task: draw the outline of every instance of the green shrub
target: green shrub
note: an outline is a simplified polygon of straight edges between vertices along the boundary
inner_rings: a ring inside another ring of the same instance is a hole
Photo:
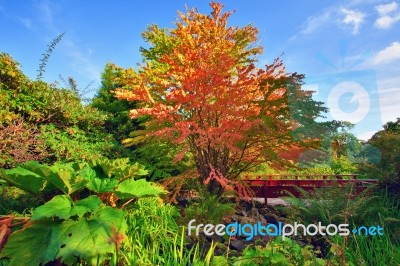
[[[237,266],[275,265],[295,266],[316,265],[314,266],[323,265],[329,265],[322,259],[316,257],[310,246],[305,246],[303,247],[288,238],[284,240],[281,238],[277,238],[265,247],[246,247],[241,257],[232,258],[232,265]]]
[[[183,224],[187,224],[190,220],[195,219],[199,223],[203,223],[218,224],[222,222],[224,217],[231,215],[235,212],[235,204],[233,203],[226,202],[226,200],[216,195],[213,195],[207,192],[202,192],[199,199],[193,199],[189,202],[189,206],[184,209],[185,216],[180,219]]]

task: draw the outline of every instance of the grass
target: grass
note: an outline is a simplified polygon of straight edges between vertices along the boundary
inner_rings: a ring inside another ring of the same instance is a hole
[[[202,250],[197,242],[191,249],[186,247],[185,227],[179,227],[175,221],[179,213],[175,207],[168,204],[164,204],[153,198],[146,198],[139,200],[127,210],[128,238],[121,248],[122,263],[128,265],[196,265],[203,266],[210,265],[216,244],[212,244],[210,248],[206,250]]]
[[[320,222],[323,224],[337,224],[346,223],[350,225],[350,228],[362,226],[375,226],[379,225],[384,228],[384,232],[383,236],[378,235],[372,236],[360,236],[356,235],[328,237],[324,238],[323,241],[331,247],[327,256],[339,258],[340,264],[350,263],[357,265],[400,265],[400,215],[399,202],[388,196],[387,191],[376,188],[372,188],[357,196],[353,195],[350,187],[346,190],[338,188],[329,188],[331,189],[316,190],[315,194],[310,194],[303,192],[303,200],[294,198],[288,199],[292,204],[288,211],[289,220],[308,224]]]

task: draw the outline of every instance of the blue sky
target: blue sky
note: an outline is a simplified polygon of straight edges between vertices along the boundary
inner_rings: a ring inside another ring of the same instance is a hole
[[[400,1],[361,0],[345,1],[313,1],[309,0],[297,1],[223,1],[226,10],[236,10],[229,23],[234,26],[242,26],[251,23],[260,29],[259,42],[264,48],[264,53],[259,60],[260,67],[282,54],[288,71],[303,73],[308,78],[305,88],[316,90],[315,98],[325,102],[331,110],[327,118],[350,120],[356,124],[354,133],[362,139],[367,139],[376,131],[381,129],[382,124],[400,117]],[[138,49],[145,44],[140,35],[148,25],[155,23],[163,27],[174,27],[178,10],[185,11],[185,6],[196,7],[203,13],[210,13],[210,8],[207,1],[103,1],[95,0],[79,1],[75,0],[47,1],[12,1],[0,0],[0,51],[11,54],[22,66],[23,72],[32,78],[36,77],[40,58],[53,38],[64,31],[66,34],[50,57],[44,77],[44,81],[53,82],[59,79],[59,75],[65,78],[69,76],[75,78],[82,89],[93,81],[92,89],[97,89],[100,83],[100,75],[106,63],[111,62],[123,67],[134,67],[142,61]]]

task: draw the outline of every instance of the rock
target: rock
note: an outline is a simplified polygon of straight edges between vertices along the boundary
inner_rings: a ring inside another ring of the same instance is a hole
[[[246,242],[242,240],[232,240],[230,243],[230,247],[238,251],[243,251],[246,246]]]
[[[272,224],[278,225],[279,222],[275,216],[271,215],[265,215],[264,217],[267,223]]]
[[[189,201],[185,198],[179,198],[177,199],[178,207],[182,208],[186,208],[189,204]]]
[[[241,208],[247,211],[247,210],[251,210],[249,209],[253,208],[253,204],[250,202],[241,201],[240,205],[238,206]]]
[[[206,240],[209,242],[219,243],[223,243],[224,241],[222,237],[216,234],[215,234],[211,236],[206,236]]]
[[[264,216],[259,213],[257,208],[252,208],[247,212],[243,211],[237,212],[233,215],[231,216],[232,220],[242,224],[256,224],[259,222],[260,222],[264,225],[268,224],[267,223],[264,217]]]

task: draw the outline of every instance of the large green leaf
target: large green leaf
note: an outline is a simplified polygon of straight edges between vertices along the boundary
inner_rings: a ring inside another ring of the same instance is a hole
[[[69,195],[73,193],[78,190],[82,189],[85,185],[87,181],[83,179],[82,175],[95,175],[95,172],[87,165],[83,166],[83,169],[77,170],[77,164],[62,164],[58,163],[50,167],[54,174],[48,176],[48,180],[55,186],[60,189],[63,193]]]
[[[90,190],[97,193],[101,193],[112,192],[117,184],[118,184],[118,180],[109,178],[103,178],[103,179],[95,177],[89,177],[85,180],[87,181],[86,187]]]
[[[58,255],[62,261],[70,265],[76,257],[85,258],[89,263],[92,261],[96,261],[98,256],[104,259],[107,254],[115,253],[117,241],[121,241],[121,237],[125,237],[126,228],[127,228],[124,212],[107,206],[106,206],[96,213],[92,219],[88,221],[82,218],[76,221],[70,220],[63,223],[56,229],[55,234],[58,241],[54,245],[60,247]]]
[[[77,262],[77,258],[85,259],[89,265],[95,265],[99,257],[101,263],[111,254],[115,252],[117,246],[125,236],[127,226],[124,216],[124,212],[107,206],[103,206],[95,211],[93,215],[89,220],[84,217],[74,220],[69,219],[61,223],[56,221],[49,222],[35,221],[28,228],[14,232],[1,253],[1,257],[7,257],[11,258],[10,266],[19,265],[36,265],[43,264],[61,257],[61,262],[71,265]]]
[[[59,224],[59,223],[51,221],[40,221],[42,222],[37,222],[26,228],[13,232],[10,236],[0,255],[0,258],[5,257],[12,258],[8,266],[34,266],[43,265],[48,262],[54,260],[58,251],[57,248],[49,245],[52,239],[53,228]]]
[[[37,194],[42,191],[45,187],[47,182],[43,177],[44,175],[48,175],[52,172],[46,167],[42,168],[40,164],[32,161],[24,164],[13,169],[5,170],[1,178],[5,180],[11,185],[17,187],[21,189],[32,193]]]
[[[77,215],[78,217],[82,217],[85,214],[91,211],[96,210],[101,203],[101,201],[98,197],[94,195],[78,201],[74,203],[72,201],[68,196],[64,195],[58,195],[43,205],[33,210],[32,215],[32,220],[37,220],[45,218],[58,217],[61,219],[67,219],[71,217]]]
[[[20,165],[20,167],[21,167],[28,170],[33,172],[45,178],[52,174],[51,168],[46,165],[38,163],[40,162],[34,161],[30,161]]]
[[[70,217],[70,215],[72,208],[72,201],[68,196],[64,195],[58,195],[46,203],[44,205],[40,206],[32,211],[32,220],[36,220],[44,218],[54,217],[58,217],[62,219],[66,219]]]
[[[115,190],[115,192],[117,196],[123,199],[134,198],[151,197],[158,196],[163,193],[165,193],[165,191],[161,188],[156,186],[150,182],[146,181],[145,179],[135,180],[131,179],[127,179],[119,184],[118,185]]]
[[[97,210],[102,202],[100,198],[96,195],[93,195],[83,199],[76,202],[75,202],[71,212],[71,216],[77,215],[80,217],[81,217],[88,212]]]
[[[96,160],[90,161],[91,166],[96,168],[98,173],[97,173],[99,177],[104,178],[114,178],[120,180],[129,178],[133,178],[137,176],[143,176],[148,174],[148,172],[143,165],[137,163],[133,164],[129,163],[129,158],[121,158],[113,160],[109,160],[104,158]]]

